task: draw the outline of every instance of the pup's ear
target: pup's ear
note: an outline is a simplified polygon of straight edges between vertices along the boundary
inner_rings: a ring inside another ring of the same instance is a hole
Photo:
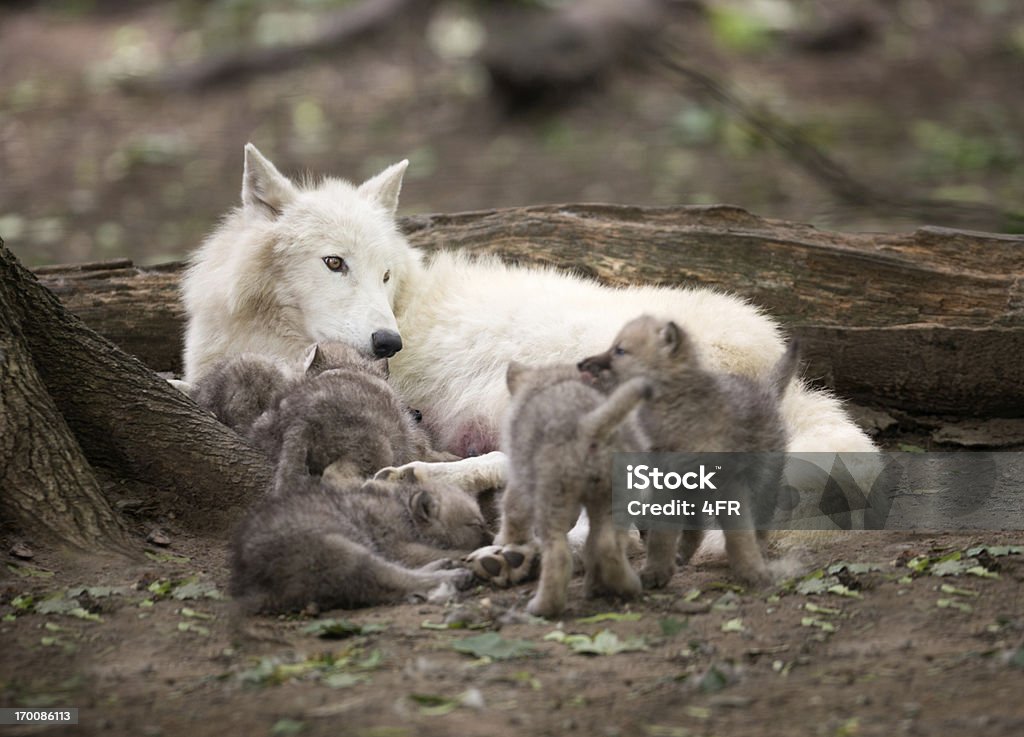
[[[680,355],[681,356],[689,353],[689,344],[687,334],[674,322],[669,320],[659,332],[666,354],[672,356]]]
[[[313,343],[306,351],[303,368],[303,374],[308,375],[321,373],[323,369],[323,355],[319,344]]]
[[[242,197],[243,207],[253,208],[272,218],[276,218],[287,204],[293,200],[296,193],[294,186],[269,160],[264,157],[252,143],[248,143],[245,147],[244,170],[243,174]]]
[[[366,197],[379,203],[394,217],[397,210],[399,195],[405,171],[409,163],[407,159],[392,165],[377,175],[368,180],[359,186],[358,192]]]
[[[515,394],[528,367],[516,361],[511,361],[508,365],[506,375],[506,383],[511,394]]]
[[[420,490],[412,495],[409,502],[410,510],[414,521],[421,524],[425,524],[431,521],[436,515],[438,510],[438,506],[437,502],[429,491],[424,490]]]

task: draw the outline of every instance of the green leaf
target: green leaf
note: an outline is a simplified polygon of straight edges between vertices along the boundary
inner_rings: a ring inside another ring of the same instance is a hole
[[[745,629],[741,618],[735,618],[724,622],[721,626],[721,632],[743,632]]]
[[[96,622],[103,622],[102,618],[98,615],[90,612],[80,606],[74,608],[67,612],[68,615],[84,620]]]
[[[603,630],[592,638],[585,635],[571,636],[564,641],[571,646],[573,651],[581,654],[608,655],[632,651],[647,650],[647,645],[643,638],[630,638],[626,640],[622,640],[614,633],[608,630]]]
[[[171,594],[172,599],[181,600],[207,598],[212,599],[224,599],[223,595],[217,590],[214,584],[210,583],[202,583],[193,578],[185,581],[174,588]]]
[[[11,602],[11,604],[15,609],[24,611],[31,610],[35,601],[33,596],[25,594],[27,595],[20,595],[14,598]]]
[[[836,631],[836,627],[830,622],[814,617],[803,617],[801,620],[801,626],[806,627],[814,627],[826,632],[831,633]]]
[[[993,557],[1001,557],[1011,555],[1024,554],[1024,546],[1010,545],[1005,546],[980,546],[969,548],[964,554],[969,557],[975,557],[984,552]]]
[[[828,607],[820,606],[811,602],[807,602],[804,606],[805,610],[813,613],[829,615],[837,615],[842,613],[842,610]]]
[[[359,624],[347,619],[330,618],[317,621],[303,628],[302,633],[311,634],[326,639],[343,639],[354,636],[369,634],[386,630],[388,625],[384,624]]]
[[[691,603],[695,601],[700,597],[702,593],[701,589],[697,588],[690,588],[687,592],[683,597],[683,602]]]
[[[299,734],[305,730],[305,723],[288,718],[282,718],[273,724],[270,731],[270,737],[292,737]]]
[[[210,635],[210,630],[206,627],[193,622],[179,622],[177,628],[179,632],[191,632],[205,637]]]
[[[170,592],[173,587],[173,583],[169,580],[156,580],[149,584],[146,590],[158,596],[165,596]]]
[[[937,577],[954,576],[958,576],[966,572],[976,561],[969,559],[965,559],[956,558],[937,562],[930,567],[930,574]]]
[[[643,615],[639,613],[627,613],[605,612],[586,617],[577,619],[577,623],[584,624],[598,623],[606,621],[637,621],[641,619]]]
[[[863,598],[861,593],[859,591],[853,590],[842,584],[836,584],[828,587],[827,591],[832,594],[849,598],[855,598],[859,599]]]
[[[205,620],[211,620],[216,617],[212,614],[206,613],[201,611],[195,610],[188,607],[184,607],[178,611],[183,617]]]
[[[412,693],[409,698],[420,706],[420,713],[429,716],[439,716],[447,714],[455,710],[459,704],[456,700],[436,695],[428,694],[422,694]]]
[[[979,592],[970,589],[960,588],[947,584],[942,584],[939,589],[944,593],[967,597],[976,597],[981,596]]]
[[[338,689],[351,687],[369,681],[370,677],[364,674],[359,674],[343,672],[331,674],[322,679],[322,683],[328,687]]]
[[[965,573],[979,577],[993,579],[999,579],[999,574],[989,570],[979,565],[977,565],[966,569]]]
[[[35,603],[35,612],[42,614],[69,614],[73,610],[81,606],[75,599],[68,599],[59,594],[56,594]]]
[[[673,617],[666,617],[658,621],[662,634],[667,637],[674,637],[680,632],[688,627],[687,621],[677,619]]]
[[[513,659],[531,654],[536,650],[536,645],[530,641],[517,639],[505,639],[494,631],[458,640],[453,642],[452,646],[456,651],[482,658],[486,657],[495,660]]]
[[[465,622],[440,623],[436,623],[425,619],[420,625],[421,629],[436,630],[465,629]]]
[[[936,605],[940,608],[950,608],[959,610],[966,613],[972,612],[973,608],[970,604],[956,600],[947,598],[944,598],[937,600]]]

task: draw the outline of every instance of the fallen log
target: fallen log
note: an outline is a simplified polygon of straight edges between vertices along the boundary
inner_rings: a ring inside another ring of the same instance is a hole
[[[411,243],[427,251],[453,247],[525,264],[544,264],[581,273],[609,284],[644,282],[666,285],[703,285],[736,292],[768,310],[802,340],[809,377],[858,402],[919,413],[1013,418],[1024,414],[1024,237],[934,228],[899,234],[855,234],[821,231],[810,226],[762,218],[729,206],[649,208],[603,205],[556,205],[464,213],[405,217],[401,224]],[[183,314],[176,292],[181,263],[148,268],[122,262],[36,269],[39,279],[91,327],[157,370],[179,370]]]

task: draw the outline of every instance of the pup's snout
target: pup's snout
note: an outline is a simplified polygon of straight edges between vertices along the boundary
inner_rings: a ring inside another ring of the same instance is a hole
[[[596,377],[602,371],[610,368],[610,361],[609,354],[605,353],[583,359],[577,365],[578,370],[584,373],[588,373]]]
[[[403,345],[401,337],[397,332],[389,330],[380,330],[374,332],[371,336],[371,341],[374,355],[379,358],[388,358],[394,355],[402,349]]]

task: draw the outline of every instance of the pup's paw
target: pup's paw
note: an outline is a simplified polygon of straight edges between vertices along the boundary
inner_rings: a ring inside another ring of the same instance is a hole
[[[644,589],[658,588],[662,588],[666,586],[675,574],[675,566],[660,566],[656,567],[648,566],[641,571],[640,578]]]
[[[508,544],[503,546],[493,545],[478,549],[464,559],[470,570],[480,578],[489,581],[496,586],[507,587],[535,578],[539,570],[540,554],[535,546]]]

